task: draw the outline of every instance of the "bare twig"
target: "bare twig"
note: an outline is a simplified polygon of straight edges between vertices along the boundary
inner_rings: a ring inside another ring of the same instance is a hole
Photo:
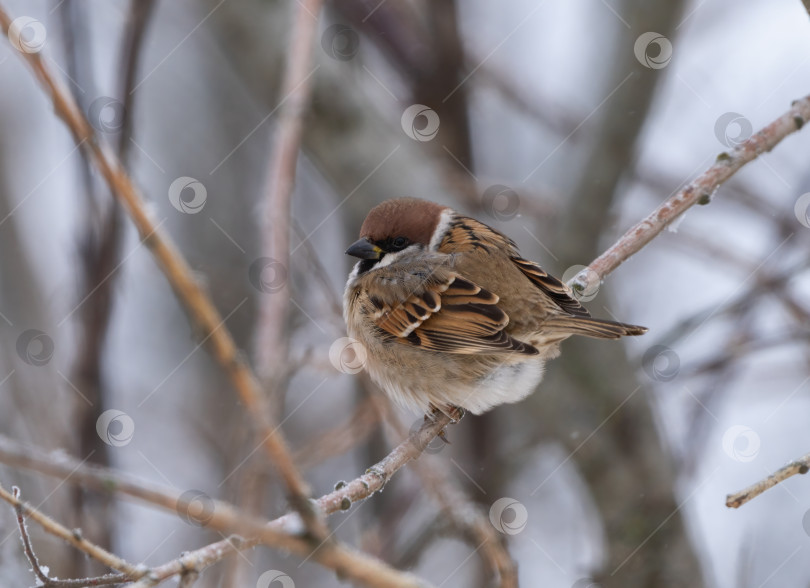
[[[264,388],[271,416],[276,422],[282,419],[288,378],[290,297],[290,239],[291,205],[297,162],[303,131],[303,118],[309,102],[310,92],[312,47],[322,0],[302,0],[292,6],[296,15],[290,31],[290,43],[281,91],[282,99],[276,133],[276,139],[269,166],[265,207],[265,222],[262,228],[264,256],[272,260],[275,271],[287,274],[274,277],[281,280],[279,288],[260,297],[254,345],[254,366]],[[325,540],[329,535],[328,528],[316,511],[303,502],[297,507],[311,535]],[[254,482],[241,484],[242,491],[239,500],[245,507],[259,510],[257,506],[248,504],[258,495],[250,489],[260,485]],[[241,478],[256,479],[263,468],[262,464],[241,471]],[[238,572],[237,561],[232,564],[226,583],[238,583],[232,576]]]
[[[342,576],[353,579],[362,585],[377,588],[419,588],[427,585],[410,574],[402,573],[371,557],[355,551],[336,541],[318,544],[286,530],[279,522],[272,522],[255,516],[243,514],[231,504],[216,500],[209,500],[210,515],[199,522],[224,532],[239,530],[258,539],[264,544],[284,549],[302,556],[307,556],[336,571]],[[172,512],[189,512],[193,502],[177,492],[133,482],[105,469],[91,466],[78,466],[83,472],[76,471],[70,481],[81,480],[98,489],[114,490],[141,498]],[[127,563],[116,556],[84,540],[78,533],[74,533],[13,496],[0,486],[0,497],[13,505],[22,504],[25,514],[39,523],[46,529],[112,568],[127,574],[132,579],[142,578],[135,586],[143,587],[155,585],[164,578],[157,578],[151,572]],[[62,470],[62,463],[70,463],[75,460],[63,460],[57,464],[54,459],[40,457],[39,467],[31,468],[50,473]],[[176,574],[186,571],[188,567],[181,567]]]
[[[769,151],[787,136],[800,129],[810,117],[810,95],[796,101],[786,113],[728,152],[721,153],[713,165],[687,186],[662,204],[653,212],[626,232],[619,240],[570,281],[569,285],[576,290],[584,291],[595,282],[603,280],[624,261],[637,252],[694,204],[708,204],[716,190],[746,164],[757,158],[761,153]]]
[[[414,463],[414,468],[427,491],[437,503],[455,530],[480,549],[483,560],[493,573],[499,575],[499,588],[518,588],[517,565],[504,546],[502,538],[490,522],[487,515],[465,495],[447,474],[446,469],[430,456],[426,456]],[[402,435],[406,430],[404,425],[391,410],[383,410],[386,421],[397,434]]]
[[[363,475],[345,484],[341,484],[332,492],[317,499],[316,503],[327,514],[350,508],[352,504],[368,497],[384,487],[385,483],[401,468],[409,462],[417,458],[434,438],[450,423],[450,418],[443,414],[435,417],[435,420],[425,422],[420,429],[413,433],[378,463],[368,468]]]
[[[737,508],[753,499],[772,487],[797,474],[804,474],[810,471],[810,454],[807,454],[781,468],[766,478],[738,492],[728,495],[726,501],[726,506],[732,508]]]
[[[293,533],[300,529],[300,519],[294,514],[288,514],[270,522],[256,516],[247,516],[227,502],[205,498],[211,513],[205,520],[207,525],[226,533],[235,532],[248,536],[255,536],[261,543],[303,555],[311,555],[314,560],[368,586],[416,587],[421,585],[413,576],[397,572],[377,560],[353,551],[337,542],[315,545]],[[104,468],[88,465],[63,455],[53,457],[0,436],[0,463],[35,471],[99,490],[118,493],[137,498],[174,512],[186,512],[192,504],[177,492],[139,481]],[[445,415],[439,415],[434,420],[426,422],[382,460],[370,468],[361,476],[346,484],[341,483],[334,491],[316,500],[315,504],[325,514],[348,510],[354,503],[365,499],[382,489],[385,484],[398,470],[421,454],[423,450],[451,420]],[[161,568],[161,576],[152,575],[142,580],[141,587],[154,585],[157,580],[180,574],[185,568],[182,559]],[[258,543],[249,538],[238,545],[228,542],[220,542],[211,550],[222,549],[222,557],[237,550],[254,546]],[[209,565],[217,560],[203,560]],[[208,556],[194,552],[195,556],[204,557]]]
[[[281,89],[282,100],[275,145],[269,167],[263,234],[265,255],[276,262],[289,277],[290,253],[291,202],[297,162],[303,131],[303,118],[310,98],[311,56],[318,14],[323,0],[303,0],[296,8],[296,16],[292,27],[284,80]],[[289,279],[283,279],[278,290],[262,298],[255,342],[255,366],[263,383],[269,384],[271,395],[277,396],[281,394],[276,385],[285,369],[288,353],[288,319],[290,308],[290,294]]]
[[[109,465],[109,448],[95,433],[95,424],[99,408],[107,404],[105,381],[102,375],[105,342],[111,319],[121,258],[120,252],[124,230],[124,215],[118,202],[112,199],[105,208],[96,201],[91,204],[99,213],[85,215],[85,225],[81,230],[79,250],[83,273],[82,290],[76,299],[80,300],[78,353],[72,367],[73,381],[89,402],[77,402],[75,413],[76,430],[80,431],[77,451],[83,455],[93,453],[92,459],[102,465]],[[156,0],[131,0],[124,38],[121,44],[120,95],[122,101],[117,146],[118,155],[125,169],[129,169],[130,151],[136,94],[132,92],[142,51],[142,41]],[[87,29],[86,7],[75,1],[64,5],[64,27],[73,69],[82,72],[87,68],[92,72],[92,52]],[[74,495],[74,508],[86,533],[102,544],[109,544],[113,532],[109,501],[105,499],[99,501],[89,500],[78,487]],[[93,165],[85,151],[81,160],[85,187],[90,199],[97,200],[98,182],[92,171]],[[88,111],[88,96],[74,93],[74,97],[84,111]],[[84,562],[77,559],[72,562],[76,571]],[[75,80],[82,80],[82,76],[70,71]],[[92,79],[92,73],[86,73],[84,77]]]
[[[96,489],[124,494],[173,510],[188,505],[178,504],[176,492],[130,478],[108,469],[95,466],[85,465],[74,459],[63,455],[53,457],[0,435],[0,462],[10,466],[36,471],[51,476],[67,479],[70,483],[83,484]],[[363,500],[381,489],[390,478],[402,467],[419,456],[427,445],[450,423],[450,418],[442,414],[427,422],[395,448],[381,461],[367,469],[363,475],[346,484],[341,483],[338,488],[314,501],[318,508],[326,515],[349,509],[353,503]],[[288,514],[274,520],[275,527],[284,528],[297,527],[295,514]]]
[[[78,144],[85,150],[109,185],[111,191],[131,217],[143,241],[151,251],[194,323],[204,335],[204,341],[209,343],[212,354],[225,370],[258,431],[263,446],[284,480],[294,507],[302,511],[304,520],[309,520],[307,495],[309,488],[294,465],[284,437],[271,420],[258,381],[237,347],[219,312],[194,278],[192,270],[171,239],[160,227],[116,156],[99,138],[68,91],[52,72],[50,67],[38,53],[19,53],[27,61],[52,100],[55,112],[65,122]],[[4,7],[0,6],[0,23],[4,35],[8,37],[8,30],[12,20]]]
[[[106,574],[102,576],[87,578],[63,579],[51,579],[41,567],[32,546],[25,522],[23,503],[18,503],[14,506],[24,551],[34,573],[44,588],[84,588],[90,586],[101,586],[121,583],[133,579],[125,574]],[[20,488],[12,487],[12,498],[20,499]],[[5,490],[0,486],[0,490]]]
[[[121,83],[121,97],[123,105],[123,116],[121,129],[118,139],[118,151],[120,159],[127,164],[133,131],[135,98],[136,94],[133,90],[136,84],[135,78],[137,74],[142,54],[143,39],[157,0],[130,0],[129,12],[125,37],[122,43]]]
[[[76,530],[72,531],[31,506],[22,500],[19,495],[19,489],[13,488],[10,493],[0,484],[0,498],[12,505],[15,509],[21,529],[26,554],[31,562],[35,572],[41,581],[49,580],[39,568],[24,529],[24,523],[21,517],[26,516],[41,525],[45,531],[65,541],[106,566],[119,572],[129,579],[136,579],[142,576],[146,570],[141,566],[134,565],[88,541]],[[81,586],[88,585],[86,578]]]
[[[237,552],[252,548],[261,543],[257,538],[246,539],[238,535],[231,535],[225,539],[205,546],[196,550],[185,552],[179,557],[170,562],[154,568],[150,571],[149,580],[154,584],[181,574],[185,571],[192,570],[198,572],[202,572],[208,567]]]

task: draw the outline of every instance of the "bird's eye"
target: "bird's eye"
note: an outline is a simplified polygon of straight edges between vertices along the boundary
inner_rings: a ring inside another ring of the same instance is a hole
[[[408,239],[404,237],[399,237],[395,238],[392,244],[397,251],[406,247],[408,243]]]

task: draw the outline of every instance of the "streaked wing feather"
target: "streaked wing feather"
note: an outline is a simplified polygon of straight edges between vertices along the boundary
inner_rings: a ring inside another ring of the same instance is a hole
[[[547,273],[537,263],[518,257],[512,257],[512,260],[523,273],[539,288],[552,299],[557,306],[567,313],[575,316],[586,317],[590,317],[590,313],[572,296],[572,291],[561,281]]]
[[[499,297],[451,271],[433,272],[429,277],[419,279],[402,299],[383,300],[379,297],[369,296],[373,311],[371,315],[377,326],[400,342],[420,347],[427,350],[464,354],[514,352],[526,354],[537,354],[537,350],[530,345],[514,339],[504,330],[510,319],[497,305]]]
[[[493,228],[469,217],[459,216],[449,226],[446,234],[439,247],[439,251],[447,253],[462,253],[480,249],[494,250],[496,249],[508,251],[512,254],[511,258],[518,268],[562,310],[567,313],[575,316],[590,317],[590,313],[573,297],[570,289],[563,283],[543,270],[538,264],[520,257],[518,251],[516,243],[511,239]]]

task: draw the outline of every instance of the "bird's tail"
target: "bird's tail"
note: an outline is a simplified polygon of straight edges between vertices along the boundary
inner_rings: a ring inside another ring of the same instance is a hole
[[[559,315],[548,318],[544,323],[544,328],[561,333],[573,334],[606,339],[615,339],[625,336],[635,336],[644,334],[649,330],[645,327],[590,317],[565,315]]]

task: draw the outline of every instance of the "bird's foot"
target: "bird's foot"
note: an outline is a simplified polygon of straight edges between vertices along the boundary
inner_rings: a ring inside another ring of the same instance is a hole
[[[465,409],[455,406],[450,406],[438,407],[432,404],[430,406],[430,413],[426,414],[424,418],[425,422],[431,422],[436,420],[440,415],[444,415],[450,418],[451,420],[450,424],[455,424],[459,422],[466,413]],[[444,428],[438,433],[438,437],[447,444],[451,444],[446,434],[446,428]]]
[[[425,423],[435,421],[438,416],[444,415],[450,418],[452,424],[458,423],[466,413],[466,410],[457,406],[447,405],[439,407],[431,403],[429,407],[430,412],[424,416]]]

